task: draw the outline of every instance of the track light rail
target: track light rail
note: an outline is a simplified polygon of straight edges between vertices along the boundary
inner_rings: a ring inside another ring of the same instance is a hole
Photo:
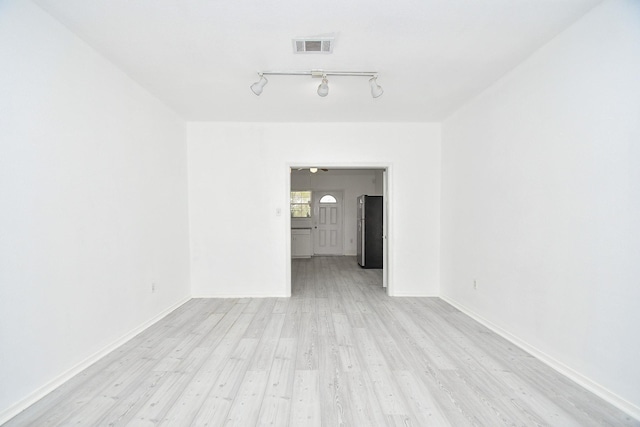
[[[318,87],[317,94],[322,97],[326,97],[329,93],[329,89],[327,76],[345,76],[370,77],[369,82],[372,97],[377,98],[383,94],[383,90],[381,86],[377,84],[378,73],[375,71],[345,71],[323,70],[315,70],[301,71],[279,70],[259,71],[260,80],[252,84],[250,87],[254,94],[258,96],[263,92],[264,87],[268,82],[265,76],[270,75],[293,75],[310,76],[316,78],[322,78],[322,82]]]
[[[377,77],[378,73],[377,71],[342,71],[320,70],[298,71],[286,71],[275,70],[271,71],[259,71],[257,75],[309,75],[313,77],[334,76],[360,76]]]

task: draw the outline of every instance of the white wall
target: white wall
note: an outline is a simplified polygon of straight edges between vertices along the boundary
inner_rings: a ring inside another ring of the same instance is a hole
[[[374,189],[372,195],[383,195],[384,193],[384,171],[382,170],[378,170],[374,171]]]
[[[392,289],[396,295],[438,295],[439,273],[440,126],[435,124],[335,124],[189,123],[188,128],[189,168],[189,207],[191,234],[191,272],[193,296],[229,296],[287,295],[290,291],[287,282],[287,249],[290,242],[289,217],[289,165],[305,165],[379,167],[389,165],[391,178],[390,248],[390,268]],[[276,216],[276,209],[281,209],[284,215]]]
[[[66,373],[189,296],[186,136],[185,123],[31,2],[15,0],[0,2],[0,241],[0,421],[64,378]],[[156,282],[157,293],[150,293],[150,283]]]
[[[443,123],[442,174],[442,295],[496,327],[579,381],[639,416],[640,398],[640,115],[640,1],[622,0],[603,3],[454,115]],[[478,290],[473,290],[473,279],[478,280]]]
[[[376,177],[383,175],[381,171],[369,169],[359,170],[351,170],[331,169],[326,172],[322,171],[312,174],[307,170],[300,171],[294,170],[291,176],[291,190],[342,190],[343,194],[343,241],[344,255],[357,255],[356,237],[357,233],[357,197],[364,194],[369,195],[383,195],[382,191],[376,192]],[[309,227],[312,223],[307,220]]]

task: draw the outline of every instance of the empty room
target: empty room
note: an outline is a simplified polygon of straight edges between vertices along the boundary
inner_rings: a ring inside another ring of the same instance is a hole
[[[282,2],[182,0],[0,0],[0,426],[499,426],[640,426],[640,22],[638,0],[471,0]]]

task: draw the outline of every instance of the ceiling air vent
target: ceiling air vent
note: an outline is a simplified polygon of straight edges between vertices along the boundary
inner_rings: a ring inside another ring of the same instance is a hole
[[[294,53],[298,54],[311,53],[323,53],[327,54],[332,53],[334,41],[334,38],[320,37],[314,38],[299,38],[293,39],[293,43]]]

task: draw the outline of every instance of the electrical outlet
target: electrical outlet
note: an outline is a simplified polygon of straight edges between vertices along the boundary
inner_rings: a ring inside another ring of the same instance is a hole
[[[474,290],[477,290],[477,280],[475,279],[474,278],[473,285]]]
[[[151,285],[151,292],[154,293],[156,292],[156,285],[157,284],[153,283]]]

